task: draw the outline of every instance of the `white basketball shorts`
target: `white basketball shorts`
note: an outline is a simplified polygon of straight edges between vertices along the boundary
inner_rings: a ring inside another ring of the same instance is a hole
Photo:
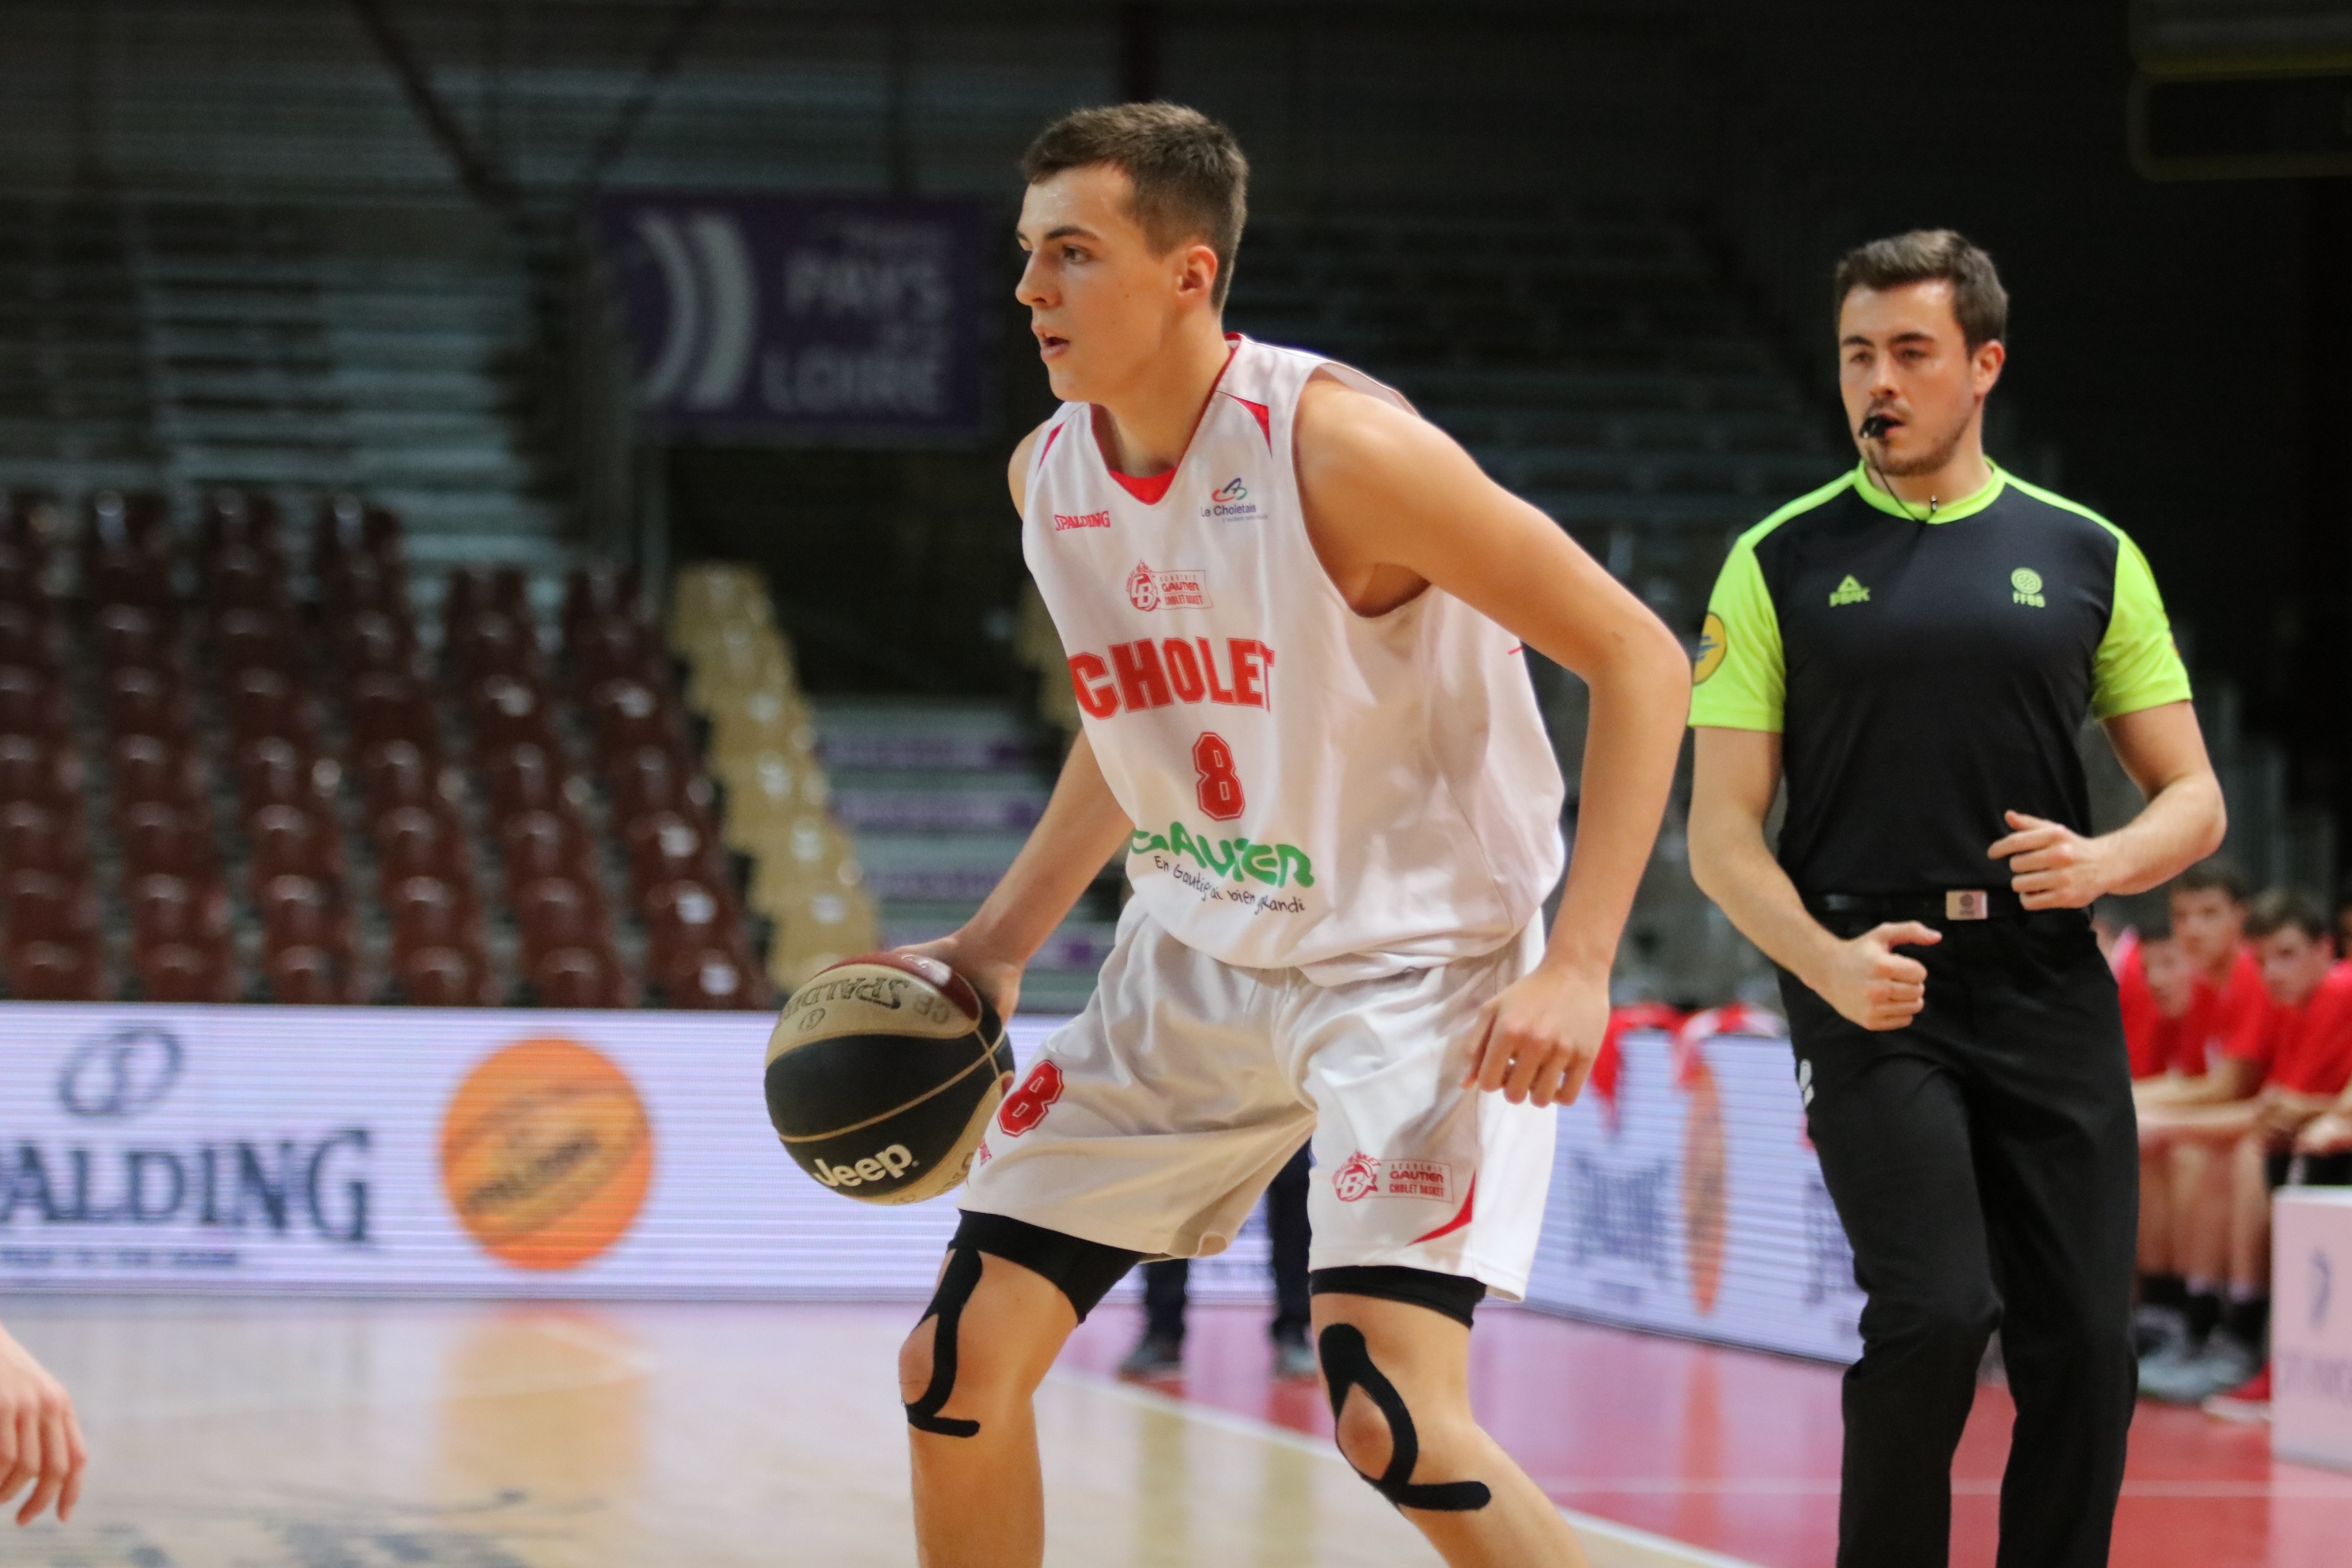
[[[1151,1256],[1191,1258],[1224,1250],[1276,1173],[1311,1137],[1310,1268],[1395,1265],[1476,1279],[1507,1300],[1520,1299],[1534,1258],[1553,1152],[1555,1111],[1460,1088],[1478,1008],[1529,970],[1543,950],[1538,921],[1498,952],[1439,966],[1326,988],[1292,971],[1229,966],[1178,942],[1131,901],[1086,1011],[1051,1037],[1003,1102],[979,1151],[960,1205]]]

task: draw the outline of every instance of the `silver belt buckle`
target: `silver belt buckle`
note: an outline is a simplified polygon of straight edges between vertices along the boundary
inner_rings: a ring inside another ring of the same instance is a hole
[[[1980,889],[1949,889],[1945,894],[1945,918],[1953,921],[1982,921],[1990,918],[1989,893]]]

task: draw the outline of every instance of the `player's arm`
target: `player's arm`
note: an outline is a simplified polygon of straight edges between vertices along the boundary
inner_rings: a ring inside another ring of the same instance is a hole
[[[1688,705],[1687,658],[1666,627],[1542,512],[1500,488],[1444,432],[1388,403],[1329,381],[1315,381],[1300,398],[1297,462],[1310,536],[1337,584],[1384,572],[1391,581],[1416,577],[1454,595],[1584,679],[1591,691],[1575,851],[1545,959],[1539,968],[1486,1007],[1472,1052],[1477,1085],[1543,1105],[1578,1094],[1606,1026],[1609,979],[1619,939],[1664,809]]]
[[[1082,732],[1074,743],[1045,811],[1014,861],[976,913],[953,934],[915,948],[946,962],[979,987],[1005,1017],[1017,1005],[1021,971],[1088,888],[1118,846],[1129,838],[1132,828],[1108,785],[1087,737]],[[1024,505],[1027,468],[1038,433],[1034,431],[1014,449],[1007,477],[1016,510]]]
[[[68,1394],[19,1342],[0,1329],[0,1503],[5,1503],[29,1484],[33,1489],[16,1516],[19,1526],[28,1524],[54,1503],[59,1521],[70,1519],[79,1500],[87,1453]]]
[[[2153,1109],[2228,1105],[2247,1100],[2260,1089],[2265,1068],[2261,1061],[2235,1054],[2220,1054],[2202,1076],[2173,1075],[2147,1085],[2140,1102]]]

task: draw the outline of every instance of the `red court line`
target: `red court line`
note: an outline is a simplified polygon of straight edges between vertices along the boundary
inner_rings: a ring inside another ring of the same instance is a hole
[[[1473,1344],[1473,1393],[1486,1425],[1560,1504],[1771,1568],[1819,1568],[1833,1559],[1841,1429],[1837,1368],[1572,1322],[1527,1311],[1487,1310]],[[2270,1459],[2266,1429],[2217,1422],[2200,1414],[2143,1404],[2137,1417],[2111,1561],[2120,1568],[2337,1568],[2352,1562],[2352,1477]],[[1272,1382],[1263,1309],[1205,1306],[1193,1310],[1186,1378],[1159,1387],[1220,1410],[1328,1437],[1331,1419],[1318,1385]],[[1995,1557],[1999,1483],[2013,1408],[2005,1391],[1983,1390],[1955,1461],[1954,1565],[1989,1568]],[[1108,1373],[1134,1340],[1139,1316],[1132,1307],[1104,1306],[1078,1331],[1065,1360],[1077,1369]]]

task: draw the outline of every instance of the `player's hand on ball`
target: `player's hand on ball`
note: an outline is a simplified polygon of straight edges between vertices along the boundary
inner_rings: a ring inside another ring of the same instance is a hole
[[[1596,1058],[1608,1024],[1610,1005],[1607,973],[1543,963],[1481,1007],[1472,1036],[1468,1066],[1462,1082],[1464,1088],[1501,1092],[1513,1104],[1530,1101],[1538,1106],[1572,1102],[1580,1094]]]
[[[1814,988],[1843,1016],[1866,1029],[1881,1031],[1904,1027],[1923,1009],[1927,970],[1922,962],[1894,951],[1905,945],[1932,945],[1941,941],[1941,934],[1923,922],[1885,922],[1836,945],[1830,968]]]
[[[1024,964],[1020,962],[990,955],[979,950],[961,931],[945,937],[899,950],[937,959],[964,977],[995,1009],[1000,1020],[1011,1020],[1018,1000]]]
[[[29,1483],[34,1488],[16,1516],[19,1526],[28,1524],[54,1503],[59,1521],[69,1520],[79,1500],[87,1452],[68,1394],[12,1336],[0,1330],[0,1504],[12,1499]]]
[[[2065,826],[2012,810],[2003,815],[2012,832],[1990,846],[1989,858],[2009,861],[2011,888],[2027,910],[2085,908],[2108,890],[2111,881],[2100,839],[2084,837]]]

